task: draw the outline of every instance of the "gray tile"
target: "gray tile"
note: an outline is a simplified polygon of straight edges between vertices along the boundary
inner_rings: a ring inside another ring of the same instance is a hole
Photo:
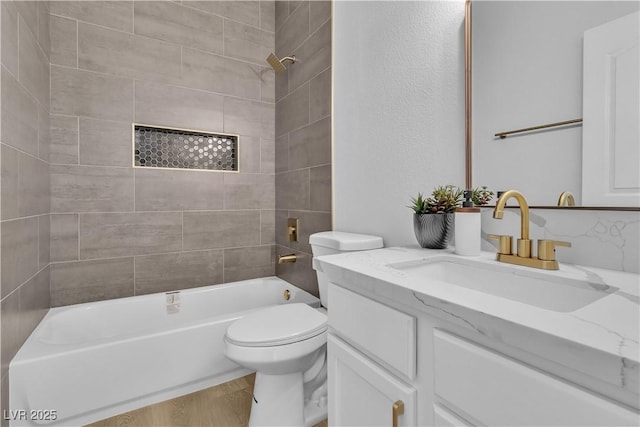
[[[2,373],[0,389],[6,392],[0,394],[0,410],[3,414],[7,413],[10,409],[9,404],[9,394],[6,390],[10,390],[8,370],[8,366],[2,365]],[[9,427],[9,421],[4,419],[4,416],[0,423],[0,427]]]
[[[259,1],[188,1],[186,0],[182,3],[187,6],[195,8],[241,22],[257,27],[259,26],[260,12]]]
[[[286,21],[286,25],[279,27],[276,33],[276,52],[279,57],[288,56],[292,54],[298,55],[298,47],[309,35],[309,2],[303,2],[300,6],[293,10]],[[301,60],[307,60],[303,57],[300,57]]]
[[[51,306],[55,307],[131,296],[134,294],[134,257],[58,263],[51,265]]]
[[[275,73],[271,67],[264,67],[262,70],[260,75],[261,79],[261,101],[271,103],[275,102],[276,81],[276,77]]]
[[[50,237],[50,258],[51,262],[69,261],[78,260],[78,214],[51,214]]]
[[[331,1],[320,0],[316,1],[310,1],[310,33],[314,32],[331,17]]]
[[[275,82],[275,100],[280,101],[284,97],[289,94],[289,86],[288,79],[289,69],[283,72],[278,74],[274,74]]]
[[[301,252],[293,251],[285,247],[277,246],[276,250],[278,254],[293,253],[297,255],[297,259],[295,263],[290,263],[276,264],[276,272],[277,276],[290,283],[316,296],[319,296],[316,274],[312,267],[312,255]]]
[[[275,180],[276,190],[276,209],[282,209],[309,210],[310,206],[309,172],[308,168],[296,171],[280,173],[276,174]]]
[[[288,17],[289,15],[289,1],[275,1],[275,25],[276,31],[280,29]]]
[[[276,104],[276,112],[275,135],[280,136],[286,133],[303,126],[309,123],[309,85],[307,83],[280,100]]]
[[[260,1],[260,28],[264,30],[274,32],[275,30],[275,5],[276,1]]]
[[[230,247],[253,246],[260,244],[260,211],[223,211],[201,212],[184,212],[184,250],[230,248]]]
[[[207,250],[205,251],[183,252],[135,257],[135,294],[140,295],[160,292],[164,292],[223,283],[223,250]]]
[[[131,122],[126,122],[110,121],[86,118],[79,118],[79,163],[83,165],[120,166],[130,167],[133,163],[132,132]]]
[[[1,187],[1,206],[0,208],[2,220],[10,219],[19,217],[20,213],[19,200],[19,161],[20,153],[16,150],[2,143],[1,147],[0,159],[1,165],[0,169],[1,173],[0,181]]]
[[[49,178],[49,164],[33,157],[21,153],[19,158],[20,170],[19,177],[20,216],[27,216],[38,215],[48,213],[50,209],[49,201],[50,197]]]
[[[101,258],[151,254],[178,251],[182,249],[182,212],[145,212],[143,213],[107,213],[85,214],[80,215],[79,240],[81,259]]]
[[[274,209],[274,194],[275,190],[274,175],[252,174],[224,174],[224,207],[226,210],[239,209]]]
[[[9,1],[0,1],[1,13],[1,22],[0,26],[2,33],[0,38],[1,44],[1,61],[3,66],[15,76],[18,76],[19,70],[18,28],[18,14],[15,2]]]
[[[276,173],[285,172],[289,170],[289,135],[290,134],[286,133],[281,136],[275,139],[275,164],[274,168]]]
[[[256,137],[240,136],[240,148],[238,153],[239,157],[239,171],[242,173],[260,173],[261,165],[261,143],[260,138]]]
[[[288,77],[289,81],[289,89],[294,90],[305,83],[318,74],[331,66],[331,20],[329,20],[307,40],[298,48],[298,54],[305,60],[295,63],[296,67],[291,67]]]
[[[137,123],[151,124],[204,131],[219,132],[223,131],[223,96],[202,91],[148,82],[136,81],[135,92],[135,119]]]
[[[38,221],[37,217],[29,217],[20,219],[2,222],[1,233],[1,251],[2,255],[1,260],[1,297],[3,298],[32,276],[38,271]]]
[[[50,152],[50,116],[47,108],[39,104],[38,113],[38,157],[44,161],[49,162]]]
[[[202,171],[168,170],[158,170],[135,168],[135,211],[170,211],[193,210],[223,210],[223,174],[218,172]]]
[[[328,117],[290,133],[289,138],[289,169],[294,170],[314,166],[324,165],[331,162],[331,119]]]
[[[275,242],[275,210],[262,210],[260,218],[261,222],[261,245],[274,244]]]
[[[297,218],[299,223],[298,238],[298,242],[286,242],[286,246],[298,251],[304,252],[308,254],[312,254],[312,249],[309,243],[309,236],[315,233],[324,231],[328,231],[332,229],[331,217],[331,213],[303,211],[289,211],[288,215],[292,218]]]
[[[19,31],[19,79],[21,83],[29,92],[33,96],[43,105],[48,107],[49,103],[49,61],[38,45],[36,37],[26,26],[21,24],[25,21],[20,20]]]
[[[51,211],[55,213],[78,212],[114,212],[132,211],[134,207],[133,169],[101,167],[56,165],[51,165]]]
[[[50,32],[49,23],[50,1],[38,1],[38,32],[37,36],[38,42],[45,54],[49,56],[50,55],[51,47]]]
[[[310,81],[310,121],[312,122],[328,116],[331,114],[331,68],[328,69],[319,74]]]
[[[78,64],[79,68],[98,72],[115,74],[127,77],[174,82],[178,82],[181,77],[181,47],[172,43],[126,33],[80,22],[78,26]]]
[[[222,94],[257,100],[260,99],[261,86],[260,75],[262,67],[252,64],[196,50],[184,48],[183,53],[183,84],[188,87],[205,90]]]
[[[0,311],[1,315],[0,327],[1,345],[1,356],[2,372],[8,371],[9,363],[27,338],[21,334],[20,323],[19,300],[19,291],[6,298],[2,299],[1,307]],[[4,394],[9,394],[5,392]]]
[[[56,15],[62,16],[127,32],[132,32],[133,28],[133,1],[52,1],[50,5],[50,13]]]
[[[274,132],[274,121],[275,113],[273,104],[239,99],[235,98],[225,97],[224,102],[224,132],[233,133],[249,136],[268,138],[273,138]]]
[[[30,30],[32,34],[37,35],[38,31],[38,18],[37,1],[24,0],[22,1],[14,1],[15,6],[26,27]]]
[[[13,146],[23,151],[36,156],[38,155],[38,109],[36,101],[31,97],[5,68],[2,68],[1,85],[2,100],[1,111],[1,139],[3,143]]]
[[[20,324],[20,335],[27,338],[34,330],[50,308],[50,268],[48,267],[43,269],[35,276],[19,288]]]
[[[331,165],[310,168],[310,209],[316,211],[320,211],[331,212],[332,205]]]
[[[273,52],[275,48],[275,40],[274,33],[240,23],[230,20],[225,20],[224,27],[224,55],[256,63],[263,65],[269,53]]]
[[[131,121],[133,117],[133,80],[86,71],[60,67],[51,65],[51,114],[91,117],[106,120]]]
[[[261,149],[260,168],[260,172],[263,173],[271,174],[275,173],[275,140],[267,138],[261,138]]]
[[[275,211],[274,220],[275,243],[277,245],[286,247],[290,249],[290,243],[288,239],[287,232],[287,221],[290,216],[288,210],[279,209]]]
[[[231,282],[275,275],[275,245],[242,248],[224,249],[224,279],[226,283]]]
[[[223,54],[223,22],[222,18],[171,2],[161,1],[134,2],[134,30],[135,34],[172,42],[185,46],[215,53]]]
[[[38,268],[41,269],[50,263],[50,218],[50,214],[38,216]]]
[[[51,15],[49,24],[50,28],[51,45],[50,60],[52,64],[73,67],[77,67],[77,21],[59,16]]]
[[[50,154],[49,159],[51,163],[68,164],[77,164],[79,160],[78,133],[78,117],[66,116],[50,115]]]

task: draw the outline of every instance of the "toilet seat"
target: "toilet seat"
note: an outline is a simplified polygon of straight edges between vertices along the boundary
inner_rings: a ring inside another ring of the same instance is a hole
[[[294,303],[265,308],[246,316],[230,325],[226,332],[225,339],[228,343],[238,346],[247,347],[264,347],[281,346],[306,340],[327,332],[327,318],[325,314],[303,303]]]

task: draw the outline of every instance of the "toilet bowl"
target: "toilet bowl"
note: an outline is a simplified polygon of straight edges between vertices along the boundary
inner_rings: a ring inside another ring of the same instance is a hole
[[[224,338],[225,352],[227,357],[240,365],[256,371],[256,377],[249,426],[311,426],[327,418],[326,395],[327,390],[326,349],[327,317],[325,308],[313,308],[303,303],[292,303],[265,308],[245,316],[229,326]],[[380,237],[330,231],[311,235],[309,241],[314,256],[381,248],[383,243]],[[321,271],[316,270],[321,304],[327,308],[327,279]]]

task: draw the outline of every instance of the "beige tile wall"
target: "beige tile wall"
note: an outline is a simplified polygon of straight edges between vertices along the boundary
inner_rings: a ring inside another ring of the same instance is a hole
[[[1,370],[0,411],[8,410],[8,364],[50,307],[50,213],[49,164],[49,62],[50,50],[48,14],[49,2],[26,1],[22,2],[2,1],[0,5],[1,34],[0,111],[0,252]],[[2,426],[7,425],[7,420],[2,416]]]
[[[275,169],[275,75],[264,59],[275,47],[274,2],[131,2],[54,2],[50,5],[51,65],[51,304],[56,306],[209,285],[274,274]],[[240,134],[240,173],[132,168],[132,127],[134,123]],[[34,132],[26,126],[23,132]]]
[[[277,1],[275,9],[276,41],[276,54],[280,57],[295,54],[299,61],[294,64],[286,64],[287,71],[276,76],[275,165],[276,214],[275,218],[276,246],[278,254],[293,253],[298,254],[297,263],[277,264],[277,275],[317,295],[318,293],[316,276],[311,266],[311,249],[308,242],[310,234],[332,229],[331,214],[331,3],[327,1]],[[285,238],[287,217],[299,218],[299,229],[298,242],[290,242]]]

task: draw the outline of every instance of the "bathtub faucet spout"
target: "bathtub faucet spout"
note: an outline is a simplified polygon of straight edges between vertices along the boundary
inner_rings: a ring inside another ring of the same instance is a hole
[[[287,254],[285,255],[279,255],[278,258],[278,264],[287,263],[295,263],[297,259],[297,256],[294,254]]]

